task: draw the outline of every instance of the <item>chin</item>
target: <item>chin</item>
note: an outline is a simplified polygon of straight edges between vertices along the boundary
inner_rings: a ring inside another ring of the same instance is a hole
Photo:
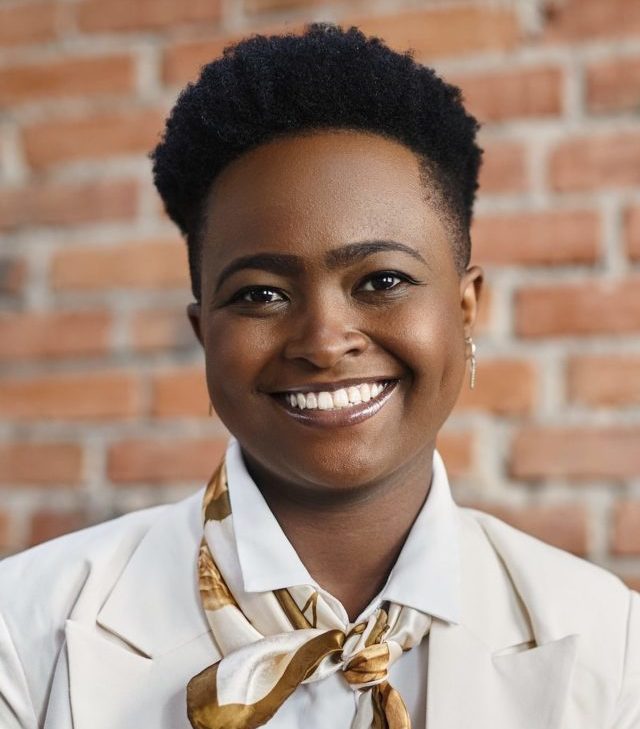
[[[372,459],[371,448],[358,449],[353,446],[345,451],[339,448],[333,449],[328,455],[326,447],[320,448],[314,453],[309,453],[306,458],[297,457],[287,461],[288,477],[296,483],[306,484],[309,489],[318,492],[341,494],[352,492],[365,491],[394,470],[397,464],[387,462],[387,459],[378,457]]]

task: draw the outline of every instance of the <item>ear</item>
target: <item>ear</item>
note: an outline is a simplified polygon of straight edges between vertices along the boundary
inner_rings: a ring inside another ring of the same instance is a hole
[[[478,266],[470,266],[460,279],[460,301],[463,323],[464,333],[465,337],[471,336],[477,318],[484,277],[484,271]]]
[[[197,302],[193,302],[187,305],[187,315],[196,336],[201,345],[204,347],[201,324],[201,305]]]

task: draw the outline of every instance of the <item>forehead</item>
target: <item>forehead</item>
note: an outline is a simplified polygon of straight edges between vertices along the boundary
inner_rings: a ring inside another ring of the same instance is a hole
[[[400,143],[375,134],[343,130],[330,130],[276,139],[250,150],[228,165],[214,182],[206,207],[208,223],[204,238],[205,242],[223,256],[226,248],[233,247],[235,255],[262,248],[313,255],[316,250],[364,239],[393,239],[418,246],[426,239],[447,235],[438,213],[435,191],[431,196],[417,156],[408,148]]]

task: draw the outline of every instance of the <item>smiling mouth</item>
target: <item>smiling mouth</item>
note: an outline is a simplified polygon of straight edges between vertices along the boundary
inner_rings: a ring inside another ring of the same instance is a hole
[[[288,415],[305,424],[326,427],[344,426],[358,423],[376,414],[386,403],[395,389],[399,380],[395,379],[357,385],[330,391],[273,393],[271,396]]]

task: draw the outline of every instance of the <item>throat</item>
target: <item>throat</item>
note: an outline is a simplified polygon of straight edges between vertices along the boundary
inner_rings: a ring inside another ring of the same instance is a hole
[[[309,499],[309,490],[296,488],[294,484],[282,482],[250,459],[244,458],[247,468],[289,541],[309,573],[320,586],[340,601],[352,623],[383,588],[400,554],[411,529],[428,496],[432,476],[433,446],[427,448],[407,466],[400,469],[380,483],[362,488],[356,497],[328,488]]]
[[[353,623],[383,588],[400,552],[401,547],[394,554],[374,564],[350,564],[345,560],[341,560],[341,570],[323,560],[319,562],[316,569],[308,568],[317,583],[340,602],[348,615],[349,621]]]
[[[391,495],[389,499],[378,499],[353,505],[348,509],[324,508],[304,509],[299,503],[278,499],[266,500],[287,537],[310,574],[319,585],[342,603],[352,623],[383,588],[400,554],[415,520],[427,497],[429,480],[426,488],[414,493],[406,491],[401,496]]]

